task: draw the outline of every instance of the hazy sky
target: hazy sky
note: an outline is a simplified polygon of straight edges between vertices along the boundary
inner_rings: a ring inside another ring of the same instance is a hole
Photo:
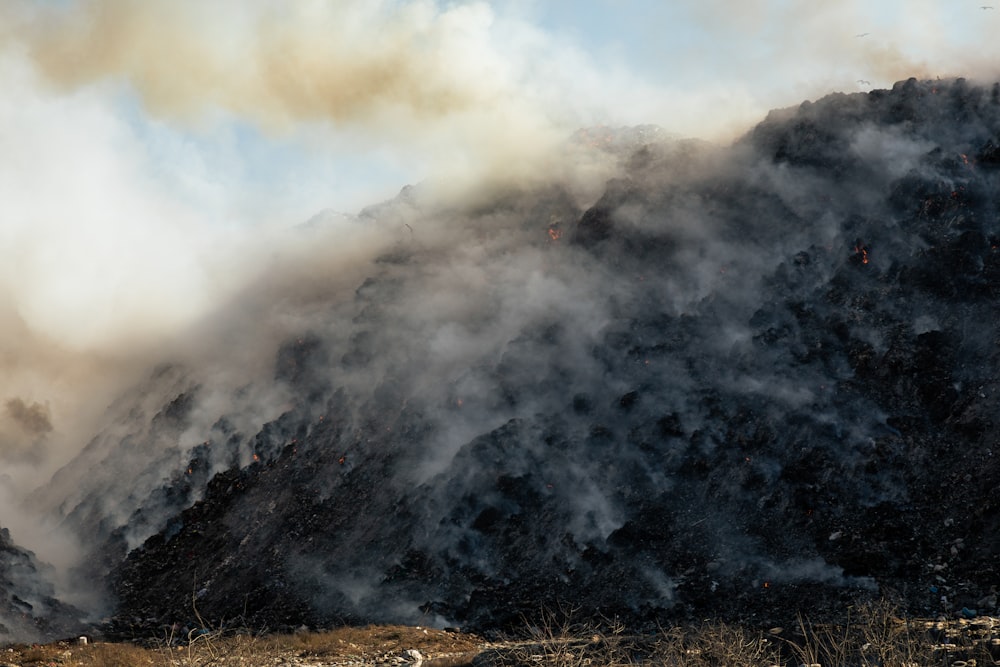
[[[353,212],[422,180],[460,187],[482,180],[530,178],[545,171],[538,158],[583,125],[655,123],[678,135],[729,141],[775,108],[836,91],[866,91],[910,76],[995,78],[1000,56],[1000,9],[980,9],[985,0],[754,0],[437,2],[433,0],[0,0],[0,270],[0,400],[52,419],[57,434],[85,390],[95,397],[110,368],[151,348],[204,315],[262,269],[288,230],[324,208]],[[17,436],[0,418],[0,441]]]
[[[522,0],[510,2],[354,2],[251,0],[204,3],[193,0],[7,0],[3,82],[28,94],[4,103],[21,109],[6,130],[26,141],[48,139],[69,116],[104,125],[89,137],[121,161],[135,159],[153,189],[219,224],[280,221],[291,223],[327,206],[351,211],[454,163],[475,163],[512,138],[572,130],[575,125],[655,123],[680,134],[727,138],[745,129],[769,109],[834,91],[867,90],[909,76],[972,75],[995,62],[999,10],[979,9],[985,0],[782,1]],[[390,91],[371,106],[362,100],[342,113],[314,99],[346,86],[359,99],[374,92],[357,88],[362,79]],[[55,187],[55,174],[43,166],[36,178]],[[103,131],[130,145],[124,155]],[[301,85],[282,90],[280,80],[298,77]],[[95,155],[60,156],[92,165]],[[45,145],[30,152],[48,164]],[[360,64],[357,72],[344,74],[344,63]],[[240,70],[253,71],[253,80],[240,78]],[[17,123],[31,123],[27,138]],[[44,107],[28,114],[31,102]]]

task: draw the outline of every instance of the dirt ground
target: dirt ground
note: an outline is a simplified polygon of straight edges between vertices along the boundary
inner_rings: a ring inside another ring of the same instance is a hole
[[[390,626],[346,627],[328,631],[266,636],[243,634],[208,633],[179,640],[172,638],[142,646],[135,643],[67,640],[41,645],[17,645],[0,648],[0,666],[135,667],[144,665],[178,667],[238,666],[247,667],[329,667],[347,665],[392,665],[422,667],[511,667],[524,664],[543,665],[680,665],[695,667],[723,664],[775,666],[810,664],[1000,665],[1000,619],[992,617],[902,620],[884,605],[864,609],[853,624],[845,626],[815,625],[803,620],[797,628],[750,629],[717,623],[695,627],[663,629],[657,634],[629,635],[622,626],[596,629],[557,624],[543,629],[531,637],[492,641],[473,634],[420,627]]]
[[[291,667],[314,667],[336,665],[378,665],[416,663],[443,665],[468,664],[480,652],[500,645],[470,634],[419,627],[379,626],[362,628],[344,628],[323,632],[313,632],[274,636],[210,633],[190,638],[170,638],[144,646],[133,643],[67,640],[41,645],[14,645],[0,649],[0,666],[33,666],[98,667],[239,665],[250,667],[261,665]]]

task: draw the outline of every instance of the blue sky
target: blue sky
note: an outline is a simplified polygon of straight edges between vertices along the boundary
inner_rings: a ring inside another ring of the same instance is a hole
[[[358,32],[371,32],[350,46],[360,50],[377,43],[384,26],[416,5],[426,26],[403,36],[403,47],[439,40],[449,51],[437,65],[460,67],[468,59],[471,71],[452,79],[441,77],[446,86],[476,86],[474,67],[483,66],[482,81],[498,75],[499,84],[472,101],[489,106],[498,96],[520,99],[500,119],[516,116],[534,130],[572,131],[574,125],[656,123],[676,133],[726,140],[746,129],[769,109],[837,90],[862,91],[910,76],[978,73],[991,58],[994,15],[973,2],[792,2],[775,0],[654,2],[649,0],[520,0],[486,3],[389,2],[347,3],[253,1],[213,3],[217,11],[197,10],[198,2],[128,1],[18,0],[18,18],[34,25],[34,48],[75,40],[83,53],[101,52],[109,39],[134,32],[135,40],[121,49],[117,62],[92,62],[75,72],[56,73],[65,95],[103,87],[104,104],[134,135],[153,173],[182,198],[230,189],[234,200],[215,210],[224,223],[291,222],[313,209],[329,207],[351,211],[439,171],[441,161],[474,162],[492,151],[475,146],[495,118],[481,113],[482,130],[469,116],[432,119],[404,117],[393,132],[390,113],[370,124],[356,117],[333,118],[313,113],[281,120],[276,130],[270,118],[252,112],[252,100],[230,104],[211,95],[212,76],[224,77],[241,62],[235,54],[260,50],[245,17],[300,13],[300,20],[288,20],[283,38],[314,29],[332,41],[340,38],[338,23],[347,15]],[[150,77],[190,77],[200,64],[181,61],[173,72],[169,61],[195,44],[233,42],[231,53],[208,51],[222,63],[194,82],[179,110],[157,100]],[[131,15],[90,40],[78,38],[89,16],[80,6]],[[205,184],[169,175],[174,166],[189,169],[187,159],[204,169]],[[147,21],[134,18],[142,5],[172,7]],[[177,23],[173,34],[158,42],[164,16]],[[377,7],[368,11],[328,10],[339,5]],[[42,56],[42,82],[55,68]],[[128,63],[159,58],[155,66],[133,67]],[[144,39],[160,50],[156,55],[143,51]],[[331,51],[322,55],[352,57],[352,51]],[[36,11],[56,8],[56,19]],[[477,9],[456,17],[460,7]],[[466,30],[468,39],[449,37]]]
[[[480,51],[471,58],[507,59],[508,95],[524,95],[525,105],[567,133],[576,125],[656,123],[677,134],[727,140],[747,129],[770,109],[835,91],[860,92],[911,76],[981,75],[994,61],[995,10],[980,10],[981,0],[961,2],[800,2],[757,0],[749,2],[705,1],[595,0],[590,2],[540,1],[464,3],[485,8],[491,25],[478,33]],[[291,218],[320,205],[350,211],[395,192],[400,186],[437,173],[430,153],[453,141],[444,153],[459,160],[477,160],[477,126],[441,141],[424,144],[409,137],[384,135],[385,125],[367,127],[333,122],[305,123],[290,131],[274,133],[236,112],[198,132],[187,125],[166,122],[159,127],[203,149],[203,158],[232,170],[234,153],[240,155],[240,165],[229,175],[231,184],[273,191]],[[140,134],[147,131],[139,102],[133,125]],[[447,135],[447,130],[429,123],[412,131]],[[422,3],[439,16],[455,4]],[[280,211],[254,206],[280,218]],[[390,7],[415,3],[383,3]]]

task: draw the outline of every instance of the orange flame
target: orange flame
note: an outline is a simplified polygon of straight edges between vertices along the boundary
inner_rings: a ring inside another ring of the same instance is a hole
[[[860,255],[862,264],[869,264],[868,248],[860,243],[855,245],[854,252],[856,255]]]
[[[556,241],[560,239],[562,232],[558,229],[551,226],[548,230],[548,234],[551,240]]]

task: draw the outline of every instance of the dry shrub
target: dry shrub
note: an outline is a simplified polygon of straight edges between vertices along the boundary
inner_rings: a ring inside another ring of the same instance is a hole
[[[529,625],[531,640],[514,644],[512,650],[495,652],[491,659],[495,664],[514,665],[533,664],[554,665],[558,667],[589,667],[627,665],[633,663],[633,655],[641,638],[626,634],[625,625],[615,618],[598,621],[578,621],[575,617],[577,609],[561,607],[555,611],[542,610],[539,614],[537,623]]]
[[[720,665],[731,665],[743,667],[768,667],[781,664],[780,648],[763,633],[751,631],[741,627],[722,623],[713,623],[694,628],[671,628],[661,631],[650,652],[653,664],[669,665],[673,667],[716,667]]]
[[[996,664],[988,648],[992,635],[988,633],[975,634],[969,624],[964,621],[932,623],[903,619],[893,605],[883,601],[852,608],[846,623],[814,625],[801,617],[799,621],[799,638],[788,641],[788,646],[799,664],[844,665],[863,667],[921,667],[925,665],[972,664],[987,665]],[[928,625],[941,625],[944,642],[936,640],[928,631]]]

